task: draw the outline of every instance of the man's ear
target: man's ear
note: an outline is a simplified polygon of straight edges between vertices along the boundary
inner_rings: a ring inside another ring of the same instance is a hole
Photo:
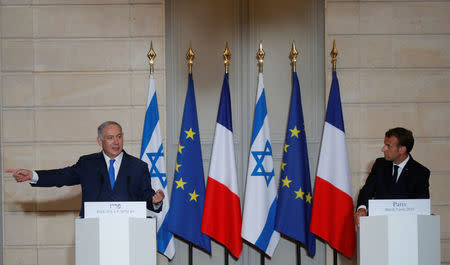
[[[404,146],[400,146],[399,151],[401,154],[405,154],[407,151],[406,147]]]
[[[97,136],[97,141],[100,147],[102,147],[102,141],[99,136],[98,138]]]

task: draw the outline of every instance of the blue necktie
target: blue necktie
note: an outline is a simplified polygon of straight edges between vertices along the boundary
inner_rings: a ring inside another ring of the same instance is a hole
[[[113,165],[115,161],[115,159],[111,159],[110,162],[109,171],[109,175],[111,186],[111,188],[113,188],[115,183],[115,174],[114,165]]]
[[[397,182],[398,172],[399,167],[398,165],[394,165],[394,172],[392,177],[394,178],[392,180],[394,184]]]

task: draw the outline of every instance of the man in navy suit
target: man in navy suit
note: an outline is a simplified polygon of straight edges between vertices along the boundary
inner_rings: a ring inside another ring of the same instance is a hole
[[[425,167],[413,159],[410,154],[414,144],[414,140],[412,132],[404,128],[398,128],[389,129],[385,134],[384,146],[381,148],[385,158],[377,158],[363,188],[361,189],[358,197],[357,208],[355,215],[358,226],[359,226],[359,216],[367,216],[368,199],[426,199],[430,198],[429,189],[429,181],[430,171]]]
[[[14,178],[19,182],[30,181],[31,186],[48,187],[56,186],[57,187],[75,185],[81,184],[82,192],[82,203],[79,216],[84,217],[84,202],[95,201],[146,201],[147,205],[147,209],[158,212],[162,209],[162,202],[165,196],[162,190],[154,191],[151,186],[151,180],[147,164],[137,158],[127,154],[123,149],[123,134],[121,126],[116,122],[108,121],[101,124],[98,128],[98,135],[97,139],[98,143],[102,148],[102,152],[86,155],[79,158],[78,162],[74,165],[60,169],[31,171],[27,169],[11,169],[5,171],[13,174]]]

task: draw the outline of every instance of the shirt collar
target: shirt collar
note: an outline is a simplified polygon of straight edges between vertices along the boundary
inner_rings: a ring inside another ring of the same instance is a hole
[[[123,150],[118,156],[114,158],[117,165],[120,165],[123,157]],[[102,153],[107,164],[108,165],[109,165],[109,161],[112,159],[108,157],[104,152],[103,150]]]
[[[399,168],[402,168],[403,169],[408,161],[409,161],[410,157],[409,154],[406,159],[399,164],[398,163]],[[396,165],[394,162],[393,165]]]

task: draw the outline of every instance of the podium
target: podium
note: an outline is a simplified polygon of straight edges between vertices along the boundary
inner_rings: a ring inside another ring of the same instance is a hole
[[[368,216],[360,218],[359,242],[359,265],[440,265],[440,216],[405,214],[403,215]]]
[[[77,219],[75,223],[76,233],[76,265],[156,265],[156,219],[138,218],[119,216],[117,217],[109,217],[93,218]]]

